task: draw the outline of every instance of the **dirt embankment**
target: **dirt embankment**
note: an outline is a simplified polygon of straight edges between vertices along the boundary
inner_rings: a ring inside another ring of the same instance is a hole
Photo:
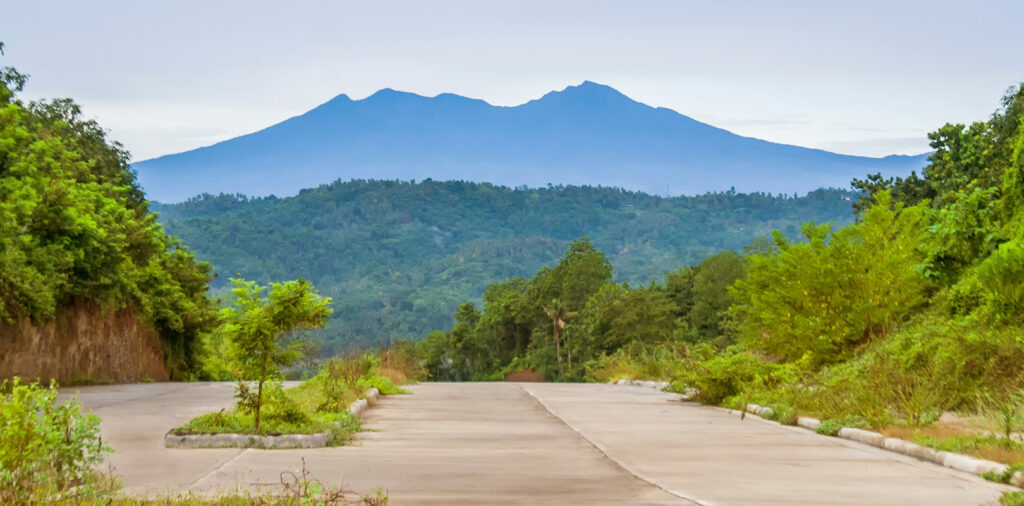
[[[0,378],[20,377],[26,380],[38,379],[44,381],[54,378],[61,383],[97,381],[106,382],[128,382],[146,379],[161,381],[170,379],[164,360],[162,344],[156,331],[141,321],[129,310],[105,311],[90,303],[77,302],[60,310],[55,320],[35,326],[26,318],[12,324],[0,323]]]
[[[545,382],[544,377],[535,371],[526,369],[528,370],[522,370],[510,372],[505,378],[505,382]]]

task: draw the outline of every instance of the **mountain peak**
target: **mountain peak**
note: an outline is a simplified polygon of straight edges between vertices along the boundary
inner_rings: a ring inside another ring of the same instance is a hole
[[[427,98],[415,93],[397,90],[390,88],[384,88],[375,92],[362,100],[371,101],[380,101],[384,102],[415,98]]]
[[[561,184],[612,186],[661,194],[696,194],[735,186],[738,191],[801,192],[823,187],[846,187],[851,179],[873,171],[901,177],[924,165],[924,157],[863,158],[847,156],[742,137],[699,122],[668,109],[657,109],[633,100],[610,86],[585,80],[519,106],[493,106],[483,101],[444,92],[432,97],[385,88],[359,101],[340,95],[313,110],[257,132],[208,147],[133,164],[150,199],[166,202],[180,201],[199,193],[289,194],[336,179],[421,179],[478,181],[510,186]]]
[[[532,102],[555,103],[559,105],[568,103],[585,107],[592,106],[597,107],[615,104],[635,104],[638,103],[610,86],[586,80],[577,85],[571,85],[559,91],[553,91]]]

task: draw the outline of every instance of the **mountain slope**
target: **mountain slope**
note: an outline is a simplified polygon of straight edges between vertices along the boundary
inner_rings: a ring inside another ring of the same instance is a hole
[[[924,156],[855,157],[739,136],[692,119],[669,109],[653,107],[634,101],[608,86],[586,82],[518,106],[502,107],[448,93],[429,98],[386,88],[360,101],[341,95],[306,113],[260,131],[205,147],[134,164],[149,199],[174,203],[203,192],[285,196],[336,179],[459,180],[494,183],[507,186],[560,184],[612,186],[655,194],[694,194],[735,188],[740,191],[805,192],[821,187],[847,187],[852,178],[879,171],[889,175],[904,175],[925,165]]]
[[[321,333],[333,351],[400,338],[418,339],[433,329],[449,328],[458,303],[479,299],[488,284],[515,276],[532,276],[544,265],[554,266],[572,240],[586,235],[611,259],[617,280],[644,285],[679,267],[695,263],[723,249],[740,250],[753,239],[776,230],[797,238],[800,224],[809,220],[845,224],[854,220],[849,200],[855,193],[821,189],[801,198],[725,193],[669,198],[596,187],[554,187],[549,189],[515,190],[492,185],[457,182],[357,181],[324,185],[288,198],[245,198],[209,195],[172,205],[154,204],[167,231],[178,236],[221,273],[214,283],[215,295],[226,295],[226,280],[236,273],[263,282],[305,277],[334,300],[335,315],[330,327]]]

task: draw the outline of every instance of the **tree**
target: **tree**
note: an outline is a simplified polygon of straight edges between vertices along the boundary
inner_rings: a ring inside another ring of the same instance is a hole
[[[549,371],[554,367],[560,377],[564,372],[561,355],[563,327],[584,308],[589,298],[612,279],[612,267],[602,252],[597,251],[588,238],[584,237],[572,242],[569,248],[554,268],[543,267],[532,280],[526,295],[533,314],[534,329],[532,346],[534,353],[531,361],[536,368]],[[554,364],[551,363],[550,345],[554,346]]]
[[[126,309],[154,327],[164,344],[165,360],[173,378],[186,379],[193,376],[200,336],[215,325],[215,308],[207,296],[208,283],[213,277],[210,265],[198,261],[178,240],[166,234],[147,205],[130,164],[130,155],[94,121],[83,119],[81,110],[70,98],[25,103],[15,96],[23,87],[27,77],[10,68],[0,68],[0,322],[10,322],[26,317],[37,323],[52,320],[73,301],[87,301],[102,309]]]
[[[477,336],[485,343],[492,357],[499,363],[506,363],[523,354],[530,334],[530,325],[525,311],[526,299],[525,294],[529,284],[523,277],[489,284],[484,292],[484,310],[477,326]]]
[[[568,250],[555,268],[553,273],[556,281],[559,285],[559,293],[556,297],[566,305],[568,311],[578,311],[582,309],[591,295],[599,290],[602,285],[611,280],[612,274],[612,268],[610,263],[603,253],[597,250],[587,237],[583,237],[572,242]]]
[[[222,313],[224,320],[223,329],[232,347],[232,357],[239,383],[238,392],[240,405],[254,413],[254,431],[259,432],[261,411],[264,400],[264,385],[268,379],[279,377],[281,367],[292,365],[299,359],[299,350],[293,345],[289,346],[285,340],[293,331],[323,327],[331,313],[331,299],[319,296],[308,281],[300,279],[283,283],[271,283],[268,290],[254,282],[241,279],[232,280],[234,285],[235,307],[224,309]],[[245,381],[256,381],[256,391],[251,393]]]
[[[550,304],[544,307],[545,314],[552,323],[552,328],[553,342],[555,346],[556,357],[559,367],[559,374],[563,373],[561,365],[561,332],[567,321],[577,316],[577,312],[573,311],[569,311],[567,306],[563,303],[561,299],[553,299]],[[569,357],[569,365],[571,368],[571,351]]]
[[[728,287],[743,276],[745,267],[744,260],[738,255],[730,251],[725,251],[705,259],[699,266],[693,280],[693,305],[687,316],[689,323],[705,340],[722,337],[724,331],[722,323],[728,309],[734,301],[728,292]]]
[[[646,344],[661,344],[672,340],[677,320],[675,314],[676,306],[663,291],[654,287],[633,289],[612,283],[608,283],[592,296],[580,317],[571,327],[571,334],[579,335],[587,341],[584,349],[579,350],[588,358],[604,353],[610,353],[632,342],[638,342]]]
[[[481,315],[473,303],[462,303],[456,312],[454,324],[450,334],[451,345],[454,353],[460,359],[452,363],[457,380],[470,380],[478,372],[483,369],[482,365],[487,360],[485,347],[480,342],[476,331]]]

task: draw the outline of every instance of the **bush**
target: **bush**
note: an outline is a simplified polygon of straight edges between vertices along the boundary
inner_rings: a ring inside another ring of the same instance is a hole
[[[9,383],[5,381],[0,389],[0,454],[0,503],[47,503],[59,498],[88,499],[104,493],[106,488],[101,476],[94,468],[111,449],[102,442],[99,431],[99,417],[82,413],[80,405],[73,399],[62,404],[57,403],[56,385],[52,383],[47,389],[37,383],[21,384],[18,378]]]
[[[398,341],[382,352],[380,375],[389,379],[396,384],[402,384],[424,380],[429,376],[416,353],[415,343],[408,341]]]
[[[409,392],[399,387],[389,378],[378,376],[374,376],[369,378],[362,378],[359,383],[365,389],[376,388],[380,394],[385,395],[405,394]]]
[[[745,389],[758,384],[771,385],[778,382],[777,374],[782,366],[768,362],[752,352],[731,348],[723,353],[704,360],[697,359],[690,362],[691,366],[684,376],[684,381],[698,391],[692,399],[711,404],[720,404],[726,399],[737,395]]]
[[[358,429],[359,419],[348,412],[349,406],[371,388],[377,388],[383,395],[406,393],[391,380],[380,375],[380,360],[375,354],[365,354],[349,359],[334,358],[324,363],[314,377],[291,389],[284,389],[279,379],[267,380],[264,386],[264,400],[262,408],[262,421],[258,429],[255,428],[255,413],[251,406],[251,384],[240,382],[240,400],[234,409],[200,415],[173,431],[177,434],[220,433],[265,434],[304,434],[332,432],[332,445],[345,440],[350,433]]]
[[[684,372],[685,348],[681,345],[662,344],[652,345],[638,341],[634,341],[619,349],[610,355],[604,355],[586,364],[586,378],[590,381],[607,382],[622,379],[671,380]]]
[[[1003,494],[1000,499],[999,504],[1003,506],[1024,506],[1024,491],[1010,491]]]
[[[876,204],[861,217],[862,221],[833,233],[829,224],[807,224],[802,228],[807,242],[792,242],[777,232],[775,236],[776,253],[767,255],[751,255],[746,277],[737,282],[730,291],[737,303],[732,309],[740,342],[788,361],[796,361],[810,353],[814,368],[850,359],[857,347],[889,333],[915,308],[925,302],[926,278],[915,269],[921,257],[917,245],[923,222],[923,208],[891,205],[888,192],[875,195]]]

